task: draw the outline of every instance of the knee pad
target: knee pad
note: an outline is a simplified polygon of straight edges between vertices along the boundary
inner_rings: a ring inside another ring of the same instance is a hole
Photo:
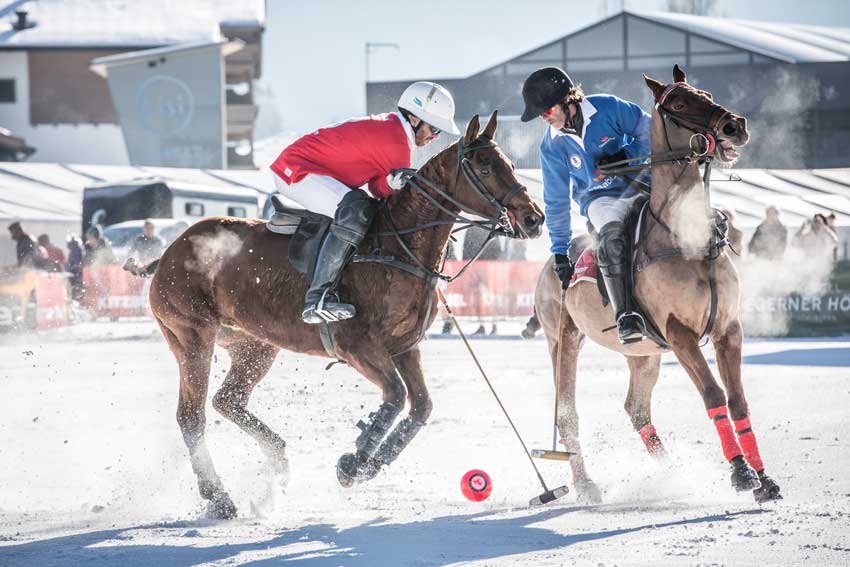
[[[625,223],[618,221],[608,223],[601,228],[599,232],[599,238],[600,242],[597,251],[597,259],[600,267],[604,267],[626,263],[627,258],[628,242],[626,235],[626,228]]]
[[[330,229],[334,235],[354,246],[358,245],[364,237],[375,217],[375,205],[365,192],[359,189],[353,189],[340,202],[336,211],[333,223]]]

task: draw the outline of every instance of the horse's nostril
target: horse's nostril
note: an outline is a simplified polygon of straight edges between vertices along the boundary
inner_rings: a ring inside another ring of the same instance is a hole
[[[525,217],[525,223],[528,228],[532,228],[536,227],[539,222],[538,216],[534,215],[529,215]]]
[[[737,131],[737,125],[733,122],[728,122],[722,129],[723,133],[726,135],[730,135],[730,136],[736,133]]]

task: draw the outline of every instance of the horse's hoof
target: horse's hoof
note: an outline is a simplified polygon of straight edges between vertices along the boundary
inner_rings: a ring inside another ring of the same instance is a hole
[[[744,460],[743,457],[734,457],[731,464],[733,469],[731,476],[731,482],[732,486],[736,491],[741,492],[757,489],[762,485],[757,474]]]
[[[357,477],[358,465],[359,461],[355,455],[351,453],[345,453],[339,458],[336,469],[338,481],[343,487],[348,488],[354,485]]]
[[[237,509],[227,493],[220,491],[214,494],[210,500],[207,510],[207,517],[211,519],[226,520],[235,519],[237,516]]]
[[[761,486],[753,491],[756,503],[761,503],[783,499],[783,497],[780,493],[780,487],[774,480],[762,472],[759,476]]]
[[[370,480],[375,477],[380,470],[380,464],[373,459],[369,458],[365,459],[351,453],[346,453],[339,458],[337,465],[337,476],[338,480],[343,487],[348,488],[358,483]]]
[[[596,484],[590,479],[575,482],[575,486],[577,503],[581,505],[594,505],[602,503],[602,495],[600,490]]]

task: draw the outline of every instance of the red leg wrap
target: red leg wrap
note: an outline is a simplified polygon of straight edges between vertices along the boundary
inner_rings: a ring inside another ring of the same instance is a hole
[[[760,455],[756,439],[751,427],[749,417],[743,419],[734,421],[734,427],[745,458],[753,469],[761,473],[764,469],[764,465]]]
[[[646,447],[647,451],[652,455],[658,457],[666,455],[666,451],[658,435],[654,426],[650,423],[645,425],[639,430],[639,434]]]
[[[724,406],[708,409],[708,415],[713,421],[716,429],[720,438],[723,453],[725,458],[730,461],[737,456],[742,456],[742,451],[739,445],[727,414],[728,409]]]

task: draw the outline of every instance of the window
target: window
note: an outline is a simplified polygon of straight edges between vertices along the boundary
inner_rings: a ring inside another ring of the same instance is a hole
[[[574,71],[612,71],[623,70],[624,63],[622,58],[606,58],[604,59],[581,59],[577,60],[569,59],[567,67],[571,73]]]
[[[15,79],[0,79],[0,103],[16,103],[15,83]]]
[[[651,56],[649,57],[629,57],[628,62],[629,69],[643,72],[649,70],[664,70],[664,77],[668,76],[668,74],[673,65],[677,63],[684,66],[685,62],[685,57],[683,53],[682,55]]]
[[[628,56],[644,56],[668,54],[685,54],[685,34],[662,26],[652,24],[636,18],[628,18]]]
[[[562,61],[562,48],[563,42],[559,41],[536,50],[523,56],[518,60],[522,61]]]
[[[711,53],[737,51],[736,49],[730,46],[695,36],[691,36],[690,43],[691,41],[690,49],[691,53]]]
[[[744,52],[733,53],[721,54],[691,55],[691,65],[696,66],[702,66],[738,64],[749,64],[749,54]]]
[[[242,218],[247,218],[247,212],[245,207],[227,207],[227,215],[230,216]]]
[[[204,216],[204,206],[202,203],[194,202],[187,202],[185,205],[185,214],[192,216]]]
[[[623,56],[623,18],[621,17],[589,28],[585,31],[568,38],[567,55],[569,59],[582,58],[609,57]]]

